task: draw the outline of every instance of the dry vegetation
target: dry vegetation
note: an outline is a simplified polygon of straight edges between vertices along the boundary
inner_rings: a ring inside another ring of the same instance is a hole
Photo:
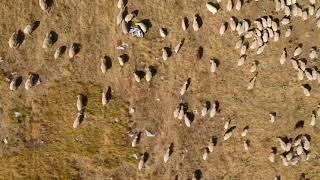
[[[301,82],[296,79],[296,74],[288,62],[280,67],[279,58],[285,46],[291,54],[298,43],[304,44],[302,56],[306,57],[309,49],[314,46],[320,46],[319,30],[315,27],[315,18],[304,22],[294,19],[293,32],[289,39],[281,38],[279,42],[270,44],[262,55],[250,55],[242,68],[236,68],[239,53],[232,48],[239,38],[228,31],[223,37],[218,34],[220,24],[233,16],[253,20],[260,16],[272,14],[278,18],[284,15],[274,12],[273,1],[246,2],[241,11],[221,11],[214,17],[205,8],[206,0],[129,0],[128,6],[130,11],[139,9],[138,20],[149,19],[153,25],[143,39],[122,36],[120,28],[116,27],[115,17],[118,12],[115,0],[55,0],[52,8],[49,13],[44,13],[38,6],[38,0],[0,0],[0,56],[4,58],[0,73],[0,139],[8,137],[8,144],[0,143],[0,179],[173,179],[177,176],[181,179],[188,179],[196,169],[201,169],[205,179],[224,179],[228,180],[247,179],[272,179],[279,174],[285,179],[298,179],[303,172],[311,179],[320,179],[320,138],[319,123],[314,127],[308,126],[312,110],[316,108],[320,98],[319,85],[315,82],[311,83],[313,88],[311,97],[306,98],[300,89]],[[285,135],[294,136],[300,133],[311,134],[312,153],[310,161],[303,162],[294,167],[283,167],[279,157],[274,164],[267,161],[271,146],[279,146],[276,137]],[[189,129],[182,122],[173,118],[173,111],[181,101],[189,103],[189,110],[200,113],[203,102],[217,100],[221,103],[221,111],[212,121],[197,116]],[[11,92],[5,78],[5,72],[15,72],[25,77],[28,72],[37,72],[43,80],[42,84],[29,91],[20,86],[17,91]],[[19,50],[10,49],[7,42],[13,31],[22,29],[34,20],[40,20],[40,26],[32,35],[27,37]],[[76,115],[76,96],[81,92],[89,97],[84,121],[78,129],[73,129],[72,124]],[[64,58],[57,60],[53,59],[54,50],[62,45],[70,46],[74,41],[82,45],[79,55],[72,59]],[[132,72],[150,65],[157,66],[158,73],[150,83],[143,82],[139,84],[135,82]],[[190,29],[185,32],[181,32],[181,20],[185,15],[190,21],[197,12],[203,19],[203,27],[196,33]],[[143,136],[137,148],[132,148],[128,133],[132,131],[142,131],[147,128],[157,133],[155,138],[148,138]],[[174,47],[184,37],[185,41],[179,55],[172,56],[165,64],[161,59],[161,48],[166,47]],[[246,86],[252,75],[248,72],[249,64],[255,60],[259,61],[257,85],[253,91],[247,91]],[[120,68],[116,58],[122,53],[114,49],[121,42],[129,42],[130,48],[125,51],[130,57],[128,65]],[[207,161],[202,160],[203,149],[212,135],[218,136],[218,145]],[[42,41],[51,29],[59,34],[58,42],[50,49],[42,50]],[[231,118],[231,125],[236,125],[236,131],[233,137],[226,142],[222,142],[224,122]],[[107,107],[101,107],[101,91],[109,85],[114,90],[113,98]],[[147,152],[151,155],[144,169],[140,173],[137,169],[138,161],[131,155]],[[103,75],[100,71],[100,58],[109,55],[113,61],[112,70]],[[250,126],[248,137],[251,143],[250,152],[244,152],[241,131],[246,125]],[[179,96],[179,89],[189,76],[192,80],[192,87],[183,98]],[[163,164],[163,155],[171,142],[175,144],[173,158],[167,163]],[[209,60],[212,56],[222,62],[214,77],[210,72]],[[268,123],[270,111],[278,111],[280,116],[274,124]],[[204,58],[200,61],[196,61],[196,51],[199,46],[204,47]],[[159,27],[168,28],[169,34],[165,41],[159,35]],[[298,120],[305,120],[305,128],[295,131],[294,126]],[[129,107],[135,107],[136,111],[132,116],[128,112]],[[308,63],[320,67],[319,59]],[[16,118],[14,112],[20,112],[21,116]],[[301,1],[302,6],[308,1]]]

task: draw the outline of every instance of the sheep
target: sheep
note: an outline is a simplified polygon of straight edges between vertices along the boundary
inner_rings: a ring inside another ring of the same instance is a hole
[[[210,140],[208,146],[208,148],[209,152],[213,152],[214,148],[215,147],[217,142],[215,141],[217,141],[216,137],[213,136]]]
[[[212,105],[209,111],[209,117],[212,118],[215,116],[218,110],[218,103],[216,100],[213,104],[212,102]]]
[[[232,0],[228,0],[227,3],[226,7],[227,11],[231,11],[233,7],[233,3]]]
[[[167,34],[166,29],[162,28],[160,28],[159,31],[160,35],[162,38],[166,38]]]
[[[310,95],[311,90],[310,86],[306,85],[302,85],[301,87],[303,90],[305,96],[309,97]]]
[[[145,69],[145,78],[147,82],[150,82],[153,76],[152,75],[151,69],[148,67],[146,68]]]
[[[243,137],[244,137],[248,134],[249,126],[245,126],[247,127],[244,127],[242,132],[241,135]]]
[[[270,122],[273,123],[275,122],[276,114],[276,112],[270,112],[269,114],[270,118]]]
[[[248,39],[249,38],[253,37],[255,33],[255,31],[253,30],[249,30],[245,35],[244,37]]]
[[[141,83],[142,78],[139,74],[140,72],[141,71],[136,71],[133,73],[135,81],[139,83],[140,81]]]
[[[207,4],[206,2],[206,6],[209,12],[211,12],[213,15],[217,13],[218,9],[212,4],[208,2]]]
[[[35,74],[30,72],[29,74],[28,72],[28,77],[25,83],[25,89],[28,90],[35,86],[39,85],[41,82],[41,80],[38,74]]]
[[[298,64],[302,71],[305,71],[306,69],[306,62],[302,60],[298,60]]]
[[[84,113],[82,112],[78,112],[75,120],[73,124],[73,128],[75,129],[78,128],[84,119]]]
[[[303,149],[308,150],[306,151],[310,150],[310,141],[308,140],[306,136],[303,136],[301,140],[303,147]]]
[[[279,41],[280,35],[281,34],[277,31],[274,32],[274,37],[273,41],[275,42]]]
[[[39,26],[40,22],[41,21],[35,21],[25,27],[23,31],[25,35],[26,34],[30,36],[31,36],[31,35],[35,29]]]
[[[237,0],[235,7],[236,10],[239,11],[240,11],[241,7],[242,7],[242,3],[241,0]]]
[[[259,54],[263,53],[264,50],[266,46],[266,44],[265,44],[261,46],[257,49],[257,50],[256,54],[260,55]]]
[[[309,68],[308,69],[304,71],[304,73],[309,81],[313,80],[312,72],[311,72]]]
[[[194,31],[198,31],[200,29],[201,25],[200,26],[199,21],[200,17],[196,14],[193,18],[193,27]]]
[[[272,150],[268,157],[269,161],[273,163],[275,162],[276,148],[272,148]]]
[[[54,54],[54,59],[58,59],[62,57],[66,50],[66,46],[61,46],[57,49],[56,50]]]
[[[187,30],[188,26],[188,20],[185,16],[182,20],[182,25],[181,23],[182,27],[182,30],[185,31]]]
[[[224,34],[227,29],[227,23],[223,23],[220,27],[219,32],[221,36]]]
[[[47,11],[49,8],[48,0],[39,0],[39,4],[40,8],[44,11]]]
[[[236,30],[236,22],[235,18],[231,17],[229,20],[229,25],[231,30],[234,31]]]
[[[282,66],[285,62],[287,57],[287,53],[286,48],[284,48],[280,57],[280,63]]]
[[[141,169],[145,167],[145,163],[146,163],[149,157],[148,158],[149,154],[145,152],[145,153],[140,156],[140,160],[138,164],[138,170],[143,170]]]
[[[290,60],[292,64],[292,66],[295,70],[299,70],[298,61],[292,58],[290,59],[292,60]]]
[[[84,107],[85,109],[86,103],[86,98],[83,94],[79,94],[77,97],[77,103],[76,104],[78,112],[79,111],[83,111]]]
[[[276,21],[272,21],[272,23],[271,27],[274,32],[278,31],[278,25]]]
[[[290,23],[290,18],[289,17],[285,17],[281,20],[281,24],[286,25]]]
[[[297,73],[298,77],[298,80],[303,80],[304,78],[304,71],[302,69],[298,68],[298,75]]]
[[[302,10],[302,20],[305,21],[308,19],[308,13],[305,9],[303,12]]]
[[[165,62],[167,60],[169,56],[169,52],[168,52],[167,48],[162,48],[162,58]]]
[[[111,99],[111,95],[112,97],[111,93],[112,93],[111,87],[107,87],[109,88],[107,90],[103,90],[102,92],[102,96],[100,97],[102,98],[101,101],[103,106],[106,106],[109,102]]]
[[[245,151],[248,151],[249,150],[250,142],[249,140],[245,140],[244,142],[243,140],[243,143]]]
[[[314,5],[309,5],[308,8],[308,14],[309,16],[313,16],[315,13],[315,9]]]
[[[263,30],[263,26],[261,22],[259,20],[255,20],[254,23],[259,31],[262,31]]]
[[[211,63],[210,70],[213,74],[214,73],[217,71],[218,64],[216,60],[214,59],[210,59],[210,65]]]
[[[246,55],[242,55],[238,60],[237,66],[242,66],[244,64],[246,59]]]
[[[100,68],[102,73],[105,74],[110,67],[107,66],[109,66],[108,63],[109,63],[108,60],[112,61],[109,59],[110,58],[106,56],[100,59]]]
[[[184,116],[184,121],[186,126],[189,127],[191,126],[191,121],[186,113]]]
[[[247,48],[247,44],[245,44],[241,46],[240,51],[240,56],[241,56],[245,55],[248,47]]]
[[[310,49],[309,58],[312,60],[318,57],[317,51],[315,47],[314,47]]]
[[[262,26],[265,30],[268,26],[267,20],[263,17],[259,18],[261,19]]]
[[[48,33],[47,34],[43,42],[42,47],[45,49],[49,48],[54,44],[55,40],[55,33],[52,31],[51,31]]]
[[[10,48],[18,48],[20,45],[20,43],[18,39],[19,39],[19,35],[17,34],[20,32],[14,32],[11,36],[8,42]]]
[[[69,49],[68,54],[70,58],[74,58],[74,56],[78,54],[80,50],[80,45],[77,43],[72,43]]]
[[[132,147],[136,147],[138,142],[139,142],[141,136],[141,132],[139,132],[133,136],[133,141],[132,139],[131,145]]]
[[[316,19],[319,19],[320,17],[320,7],[316,10],[315,15]]]
[[[240,40],[236,42],[235,47],[235,49],[239,49],[242,45],[243,43],[243,39],[241,38]]]
[[[247,90],[252,90],[254,87],[256,82],[257,74],[249,81],[247,88]]]
[[[228,140],[233,134],[235,127],[234,125],[233,127],[231,127],[225,132],[224,137],[223,136],[224,141]]]
[[[227,120],[229,121],[226,121],[224,125],[224,129],[227,130],[229,128],[231,121],[232,120]]]
[[[171,158],[173,151],[173,144],[172,142],[166,151],[165,155],[163,157],[164,162],[167,163],[170,158]]]
[[[118,0],[117,6],[119,10],[120,9],[122,8],[126,5],[126,1],[125,3],[126,0]]]
[[[126,15],[124,21],[128,23],[134,19],[132,18],[135,18],[137,14],[135,13],[130,13]]]
[[[175,53],[178,53],[180,50],[184,42],[184,39],[182,39],[175,47],[174,49]]]
[[[19,88],[19,84],[20,84],[22,79],[21,76],[17,76],[19,77],[14,77],[11,81],[9,87],[10,90],[13,91],[17,90],[18,86]]]
[[[191,84],[191,78],[188,78],[187,82],[186,80],[182,87],[180,91],[180,94],[182,97],[189,88]]]
[[[207,146],[204,150],[203,157],[202,155],[203,160],[207,160],[208,159],[209,149]]]
[[[118,61],[121,67],[122,66],[123,67],[126,62],[127,62],[128,58],[126,54],[121,54],[123,55],[118,56]]]

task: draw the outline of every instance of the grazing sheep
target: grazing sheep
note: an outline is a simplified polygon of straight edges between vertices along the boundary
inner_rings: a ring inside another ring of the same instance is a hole
[[[224,137],[223,136],[224,141],[228,140],[233,134],[235,127],[233,127],[235,126],[231,127],[225,132]]]
[[[77,97],[77,103],[76,104],[78,112],[79,111],[83,111],[84,107],[85,109],[86,103],[86,98],[83,94],[79,94]]]
[[[284,48],[280,57],[280,63],[282,66],[285,62],[287,57],[287,53],[286,48]]]
[[[309,58],[312,60],[318,57],[317,51],[318,50],[314,47],[310,49]]]
[[[9,88],[12,92],[13,91],[17,90],[18,87],[21,82],[21,76],[20,76],[13,78],[10,83]]]
[[[178,53],[180,50],[184,42],[184,39],[182,39],[175,47],[174,49],[175,53]]]
[[[28,90],[35,86],[39,85],[41,82],[41,80],[38,74],[30,73],[29,72],[28,77],[25,83],[25,89]]]
[[[49,8],[48,0],[39,0],[39,4],[40,8],[44,11],[47,11]]]
[[[249,126],[245,126],[247,127],[244,127],[242,132],[241,135],[243,137],[244,137],[248,134]]]
[[[120,9],[123,8],[125,5],[125,0],[118,0],[117,6],[119,10]]]
[[[184,121],[186,126],[189,127],[191,126],[191,121],[186,113],[184,116]]]
[[[272,148],[272,150],[268,157],[269,161],[273,163],[275,162],[276,148]]]
[[[293,53],[294,58],[295,57],[299,56],[302,52],[302,50],[301,46],[300,46],[296,47],[296,48]]]
[[[26,26],[23,31],[25,35],[26,34],[29,35],[29,37],[38,26],[39,26],[40,22],[41,21],[34,21],[34,22]]]
[[[227,23],[223,23],[220,27],[219,32],[221,36],[224,34],[227,29]]]
[[[289,17],[285,17],[281,20],[281,24],[286,25],[290,23],[290,18]]]
[[[182,20],[182,30],[185,31],[187,30],[188,26],[188,20],[185,16]]]
[[[229,25],[231,30],[234,31],[236,30],[236,22],[235,18],[231,17],[229,21]]]
[[[208,2],[207,4],[206,2],[206,6],[209,12],[211,12],[213,15],[217,13],[218,9],[212,4]]]
[[[227,3],[226,7],[227,11],[231,11],[233,7],[233,3],[232,0],[228,0]]]
[[[167,60],[169,56],[169,52],[168,52],[167,48],[162,48],[162,58],[165,62]]]
[[[215,59],[210,59],[210,65],[211,63],[210,70],[213,74],[214,73],[216,72],[218,65]]]
[[[165,155],[163,157],[164,162],[167,163],[170,158],[171,158],[173,151],[173,144],[172,142],[166,151]]]
[[[310,95],[311,90],[310,86],[306,85],[302,85],[301,88],[302,88],[305,95],[305,96],[309,97]]]
[[[244,65],[246,59],[246,55],[242,55],[238,60],[237,66],[241,66]]]
[[[118,57],[118,61],[121,67],[122,65],[122,68],[127,61],[127,55],[125,54],[123,54]]]
[[[137,82],[141,82],[142,78],[139,74],[140,71],[136,71],[133,73],[135,81]]]
[[[247,88],[247,90],[252,90],[254,87],[256,82],[257,74],[249,81]]]
[[[75,129],[78,128],[84,119],[84,113],[82,112],[78,112],[75,120],[73,124],[73,128]]]
[[[299,70],[299,68],[297,60],[293,59],[291,59],[292,67],[297,70]]]
[[[241,11],[240,10],[242,6],[242,4],[241,0],[237,0],[236,5],[235,3],[235,8],[237,11]]]
[[[302,60],[298,60],[298,64],[301,70],[304,71],[306,70],[306,62]]]
[[[183,96],[190,86],[191,84],[191,78],[188,78],[188,79],[183,85],[180,91],[180,95]]]
[[[101,63],[100,66],[101,71],[104,75],[107,71],[108,69],[108,57],[104,56],[106,57],[101,58],[100,63]]]
[[[18,41],[19,37],[18,33],[20,32],[14,32],[11,36],[8,42],[10,48],[18,48],[20,46],[20,42]]]
[[[68,54],[70,58],[72,58],[79,53],[80,49],[80,45],[76,43],[72,43],[69,49]]]
[[[126,15],[124,20],[126,20],[124,21],[128,23],[133,20],[133,18],[135,18],[137,14],[134,13],[130,13]]]
[[[152,74],[151,70],[148,66],[146,69],[145,67],[145,77],[147,82],[151,81],[152,77],[153,77]]]
[[[145,167],[145,163],[146,163],[149,157],[148,158],[149,154],[145,152],[145,153],[140,156],[140,160],[138,164],[138,170],[143,170],[141,169]]]
[[[249,150],[250,142],[249,140],[245,140],[244,142],[243,140],[243,143],[245,151],[248,151]]]
[[[197,15],[196,14],[193,18],[193,27],[194,31],[198,31],[200,29],[199,18],[201,18]]]
[[[276,114],[276,112],[273,112],[269,113],[270,118],[270,122],[273,123],[275,122]]]
[[[105,106],[108,104],[111,99],[112,95],[111,94],[112,92],[111,87],[110,88],[109,86],[107,90],[103,90],[102,95],[102,105]]]
[[[213,104],[212,102],[212,106],[209,111],[209,117],[212,118],[215,116],[218,110],[218,103],[216,100]]]
[[[232,120],[227,120],[229,121],[226,121],[224,125],[224,129],[227,130],[229,128],[231,121]]]
[[[303,80],[304,78],[304,71],[302,69],[298,68],[298,75],[297,73],[298,77],[298,80]]]
[[[203,157],[202,155],[203,160],[207,160],[208,159],[209,149],[207,146],[204,150]]]
[[[166,30],[164,28],[160,28],[159,32],[161,37],[164,38],[166,38],[167,34]]]
[[[48,33],[47,34],[43,42],[43,43],[42,47],[46,49],[49,48],[54,44],[55,40],[55,33],[52,31],[51,31]]]
[[[257,53],[258,55],[262,53],[264,50],[266,46],[266,44],[265,44],[261,46],[257,49],[256,55]]]
[[[140,131],[139,133],[138,133],[133,136],[133,141],[132,139],[131,145],[132,147],[136,147],[138,142],[139,142],[141,135]]]

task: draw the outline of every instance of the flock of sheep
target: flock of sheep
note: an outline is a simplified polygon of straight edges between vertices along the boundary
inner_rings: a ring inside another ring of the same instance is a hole
[[[306,8],[301,6],[294,0],[274,0],[275,12],[283,11],[284,15],[280,20],[270,15],[260,17],[254,20],[252,25],[248,19],[239,19],[232,17],[227,21],[221,24],[218,33],[223,37],[228,30],[235,33],[239,36],[239,40],[235,44],[235,49],[239,49],[239,58],[235,66],[243,66],[247,61],[246,59],[249,53],[261,54],[273,43],[290,36],[293,29],[291,22],[293,18],[299,18],[303,21],[313,18],[317,19],[315,26],[320,27],[320,8],[316,9],[315,4],[315,0],[310,0],[309,4]],[[280,144],[280,148],[272,147],[269,157],[270,162],[275,162],[276,154],[280,156],[284,166],[297,165],[299,161],[305,161],[309,159],[311,146],[311,137],[305,134],[302,134],[294,138],[284,137],[278,137]],[[308,58],[300,57],[302,52],[302,44],[298,44],[290,55],[287,48],[283,49],[279,54],[279,61],[282,66],[290,59],[293,68],[296,70],[298,79],[302,80],[305,78],[309,81],[317,80],[320,84],[320,73],[317,67],[312,67],[307,65],[307,59],[313,60],[318,57],[318,51],[317,47],[311,47]],[[119,0],[117,4],[119,12],[116,18],[116,24],[120,27],[123,34],[130,35],[137,38],[142,38],[148,33],[149,27],[148,22],[144,21],[134,22],[138,12],[128,12],[127,2],[124,0]],[[244,4],[242,0],[219,2],[222,0],[217,0],[216,3],[209,2],[203,5],[214,16],[223,10],[230,11],[235,10],[240,11]],[[11,48],[19,48],[25,39],[24,36],[31,36],[33,32],[37,29],[40,23],[36,21],[29,25],[27,25],[23,31],[14,32],[9,39],[8,43]],[[188,110],[188,103],[179,103],[174,111],[174,118],[184,121],[186,127],[191,127],[194,119],[194,114]],[[79,128],[85,117],[85,111],[87,102],[89,97],[79,93],[76,104],[78,112],[75,120],[73,124],[73,128]],[[137,70],[133,73],[133,77],[137,83],[145,80],[149,83],[156,74],[157,70],[154,66],[149,66],[142,70]],[[213,119],[220,110],[220,106],[219,101],[206,101],[201,110],[201,116],[206,118]],[[248,82],[247,89],[253,90],[258,79],[258,61],[251,62],[250,72],[255,73]],[[30,72],[25,83],[25,89],[29,90],[41,83],[40,75]],[[207,160],[217,144],[217,137],[210,137],[208,143],[205,147],[202,159]],[[44,38],[42,48],[51,48],[53,44],[57,41],[57,34],[51,30]],[[20,85],[23,77],[13,73],[8,79],[10,90],[15,91]],[[227,121],[224,126],[225,132],[222,141],[226,141],[232,137],[235,130],[235,126],[230,126],[231,121]],[[174,154],[174,146],[171,142],[163,154],[163,160],[165,164],[171,159]],[[110,68],[111,59],[108,57],[102,57],[100,69],[102,73],[106,73]],[[81,46],[77,43],[72,43],[68,51],[69,58],[75,57],[80,51]],[[202,26],[202,18],[197,14],[193,17],[192,28],[196,33]],[[102,92],[102,105],[107,106],[111,98],[111,86]],[[182,85],[180,92],[180,96],[185,96],[192,85],[192,79],[188,78]],[[143,153],[140,157],[140,161],[138,165],[139,170],[144,169],[149,158],[149,153]],[[162,50],[162,58],[165,63],[172,55],[172,49],[165,46]],[[310,125],[315,127],[317,119],[320,115],[320,105],[318,109],[313,111],[311,117]],[[53,56],[56,59],[61,58],[67,50],[67,46],[61,46],[55,52]],[[215,73],[219,67],[219,62],[215,59],[210,59],[210,72]],[[47,0],[39,0],[39,4],[42,10],[48,12],[50,11],[50,5]],[[117,58],[120,66],[125,66],[129,58],[127,54],[122,54]],[[311,85],[302,83],[301,87],[305,96],[311,96]],[[143,133],[139,132],[132,136],[132,147],[136,147]],[[184,16],[181,25],[182,31],[186,31],[189,27],[189,20]],[[201,170],[196,170],[193,174],[191,179],[202,179],[202,174]],[[179,53],[184,43],[184,38],[173,49],[174,53]],[[160,28],[159,34],[164,40],[168,34],[167,28]],[[250,140],[246,138],[243,142],[244,150],[248,151],[250,147]],[[277,112],[270,112],[270,123],[276,122]],[[249,126],[245,126],[242,131],[241,136],[247,137],[249,130]],[[197,53],[199,59],[201,59],[203,49],[199,48]],[[153,137],[156,135],[146,130],[146,136]],[[286,30],[280,33],[280,26]],[[279,179],[282,177],[276,174],[275,179]],[[295,128],[300,128],[301,124],[297,124]]]

